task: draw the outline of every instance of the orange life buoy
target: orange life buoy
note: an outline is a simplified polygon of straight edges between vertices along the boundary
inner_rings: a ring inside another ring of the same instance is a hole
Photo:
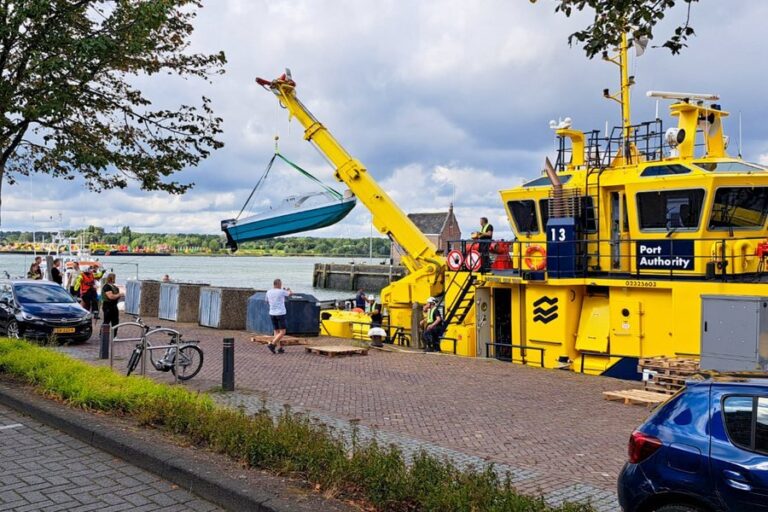
[[[537,271],[543,270],[546,266],[546,258],[547,254],[545,248],[539,245],[531,245],[526,249],[524,261],[525,264],[530,270]],[[539,263],[534,263],[532,256],[537,255],[540,259]]]

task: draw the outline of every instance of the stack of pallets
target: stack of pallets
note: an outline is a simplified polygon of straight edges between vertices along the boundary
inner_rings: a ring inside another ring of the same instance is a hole
[[[638,372],[642,373],[647,371],[649,375],[649,379],[645,381],[645,390],[669,394],[673,394],[684,387],[686,381],[699,372],[700,368],[699,361],[696,359],[674,357],[676,358],[656,357],[651,358],[640,358],[638,364]]]

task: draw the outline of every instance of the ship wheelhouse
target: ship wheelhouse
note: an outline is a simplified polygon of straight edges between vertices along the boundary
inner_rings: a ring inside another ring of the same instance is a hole
[[[661,120],[630,126],[631,137],[627,139],[621,126],[608,137],[601,137],[597,131],[585,133],[563,126],[556,130],[559,148],[553,169],[559,181],[556,185],[548,174],[500,193],[516,240],[513,246],[512,273],[530,273],[547,270],[547,278],[602,276],[622,278],[630,275],[674,279],[761,280],[765,278],[762,259],[756,256],[765,249],[768,235],[768,169],[726,154],[727,141],[718,118],[727,115],[717,105],[707,106],[683,102],[672,105],[673,114],[683,112],[680,126],[664,131]],[[562,240],[558,220],[568,216],[563,211],[573,212],[572,233],[567,240]],[[546,248],[537,252],[539,258],[547,257],[546,265],[526,256],[532,246]],[[561,262],[568,268],[561,272]]]

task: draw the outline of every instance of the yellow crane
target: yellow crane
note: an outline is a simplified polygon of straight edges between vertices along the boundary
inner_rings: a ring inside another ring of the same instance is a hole
[[[377,230],[399,244],[405,252],[402,262],[409,272],[407,276],[382,289],[381,300],[389,312],[391,326],[408,328],[411,324],[413,303],[424,303],[428,297],[442,294],[445,262],[437,253],[435,247],[374,179],[362,163],[351,156],[322,123],[318,121],[297,96],[295,83],[288,70],[276,80],[256,79],[257,83],[274,93],[281,105],[288,110],[289,118],[294,118],[304,127],[304,138],[315,146],[335,168],[335,177],[350,189],[372,214],[373,223]]]

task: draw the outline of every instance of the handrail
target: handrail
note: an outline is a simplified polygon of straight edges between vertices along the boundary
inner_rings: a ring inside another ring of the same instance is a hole
[[[546,349],[541,347],[532,347],[527,345],[486,342],[486,358],[490,358],[490,347],[518,348],[521,349],[521,362],[524,364],[528,364],[523,350],[537,350],[540,354],[540,364],[541,368],[544,368],[544,358]],[[512,351],[510,351],[510,355],[509,362],[514,362],[514,356]],[[495,355],[494,358],[499,359]]]
[[[680,231],[673,231],[675,238],[627,238],[616,240],[586,236],[576,240],[566,241],[522,240],[502,241],[510,246],[511,270],[517,272],[522,277],[531,277],[538,272],[540,280],[546,274],[546,269],[538,271],[523,266],[523,254],[528,246],[540,245],[549,249],[548,260],[564,259],[573,262],[572,250],[561,256],[558,247],[580,246],[577,265],[573,266],[575,277],[637,278],[644,279],[690,279],[703,278],[707,280],[718,279],[725,281],[753,280],[768,275],[768,252],[761,255],[757,251],[758,246],[768,242],[767,236],[727,237],[691,237]],[[642,268],[637,265],[638,255],[637,243],[653,244],[658,242],[669,243],[668,252],[648,255],[652,257],[658,256],[665,259],[684,258],[691,260],[689,269],[674,268]],[[627,247],[620,254],[603,256],[622,262],[621,268],[608,267],[600,270],[591,269],[600,258],[599,246],[620,244]],[[751,251],[736,254],[734,244],[752,241],[755,247]],[[460,248],[465,251],[471,240],[454,240],[448,242],[449,249]],[[693,244],[691,253],[683,253],[671,242]],[[738,268],[738,261],[751,262],[751,267]],[[459,272],[468,272],[464,268]],[[656,235],[665,233],[661,231]]]

